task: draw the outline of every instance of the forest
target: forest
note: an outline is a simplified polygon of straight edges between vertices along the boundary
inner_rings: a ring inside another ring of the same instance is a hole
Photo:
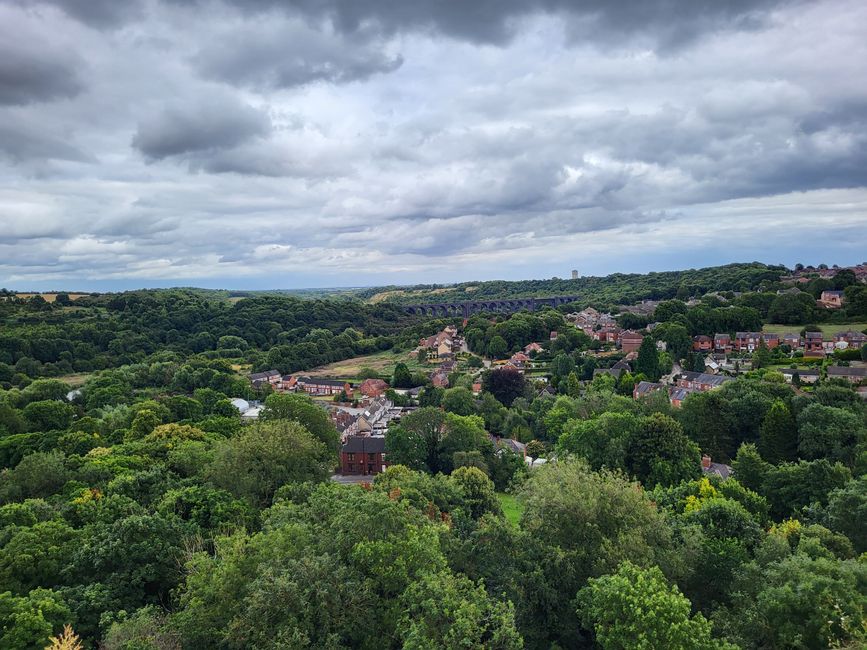
[[[385,301],[399,304],[412,304],[435,302],[553,296],[575,296],[583,306],[591,305],[604,308],[622,304],[631,304],[644,300],[657,300],[687,297],[717,290],[754,291],[764,283],[776,283],[787,270],[783,267],[752,262],[681,271],[655,272],[644,274],[631,274],[617,273],[602,277],[588,276],[575,279],[464,282],[453,285],[424,285],[376,287],[358,291],[356,295],[363,299],[382,294],[387,296]]]
[[[507,369],[483,370],[478,395],[470,372],[455,372],[447,389],[423,386],[413,410],[387,431],[388,469],[364,486],[332,482],[340,438],[324,407],[305,396],[253,389],[244,372],[273,366],[286,373],[380,349],[410,349],[445,323],[418,320],[392,305],[255,295],[233,303],[177,290],[109,294],[43,304],[38,300],[0,302],[0,648],[42,650],[68,625],[82,647],[115,650],[222,648],[604,648],[862,648],[867,641],[867,406],[850,385],[833,379],[805,388],[788,384],[771,364],[741,374],[714,391],[692,395],[677,409],[660,392],[633,400],[631,389],[641,377],[659,376],[662,363],[690,359],[689,337],[710,327],[761,326],[775,300],[756,299],[759,293],[707,299],[691,307],[676,299],[660,304],[653,336],[669,344],[664,354],[647,337],[632,374],[593,374],[618,358],[586,355],[594,343],[553,310],[469,320],[464,331],[471,351],[509,353],[542,339],[549,384]],[[264,410],[256,423],[243,423],[230,398],[263,399]],[[728,479],[701,470],[702,454],[734,468]],[[539,462],[531,466],[495,438],[519,440]]]

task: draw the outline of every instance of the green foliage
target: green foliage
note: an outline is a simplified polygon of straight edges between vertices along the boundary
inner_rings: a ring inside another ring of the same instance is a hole
[[[21,596],[15,596],[9,592],[0,592],[0,647],[10,650],[42,650],[48,645],[50,637],[61,630],[64,624],[70,620],[71,612],[61,596],[55,591],[40,588]]]
[[[503,650],[516,650],[524,647],[523,640],[515,627],[513,606],[509,603],[496,602],[490,598],[481,584],[475,585],[466,578],[448,573],[441,573],[428,576],[408,589],[402,599],[405,604],[405,612],[397,627],[404,650],[427,650],[433,648],[467,647]]]
[[[566,459],[540,468],[532,473],[520,496],[526,507],[521,522],[522,528],[545,545],[556,548],[567,554],[570,570],[584,577],[597,576],[612,571],[626,558],[642,566],[664,563],[671,548],[671,538],[663,517],[640,487],[618,474],[609,471],[593,472],[584,462]]]
[[[704,650],[734,648],[731,644],[715,640],[711,637],[712,625],[701,614],[691,615],[691,604],[675,586],[669,585],[658,567],[643,569],[625,560],[613,574],[593,579],[578,593],[579,615],[585,627],[593,631],[598,645],[605,650],[653,650],[661,648]]]
[[[316,439],[298,421],[274,420],[251,425],[235,437],[220,444],[211,465],[208,469],[208,475],[215,485],[219,486],[259,507],[267,506],[278,488],[286,483],[325,480],[333,468],[332,454],[321,441]]]
[[[763,458],[772,463],[795,460],[797,445],[797,432],[795,422],[788,408],[784,402],[777,399],[765,417],[762,424],[759,445],[759,450]]]
[[[652,337],[645,336],[639,348],[638,355],[635,364],[635,370],[639,373],[643,374],[649,381],[656,381],[660,378],[661,374],[659,363],[659,355]]]
[[[719,619],[730,638],[745,648],[792,647],[815,649],[834,647],[860,647],[867,639],[864,627],[865,584],[867,580],[867,566],[855,560],[839,561],[824,557],[813,558],[801,553],[791,554],[765,566],[755,563],[743,572],[736,586],[731,610],[720,614]]]
[[[260,415],[261,421],[284,420],[296,421],[325,446],[333,454],[336,463],[336,454],[339,444],[339,435],[333,423],[328,416],[326,411],[313,403],[311,399],[305,395],[297,394],[271,394],[265,400],[265,407]]]
[[[445,390],[441,401],[441,405],[443,409],[454,414],[464,416],[473,415],[476,411],[475,399],[471,391],[464,387],[456,387]]]
[[[683,480],[698,477],[700,456],[698,447],[685,436],[679,423],[669,416],[657,413],[642,417],[629,413],[613,413],[609,412],[590,420],[570,420],[557,444],[558,455],[570,453],[587,459],[591,467],[597,470],[606,467],[627,471],[648,486],[676,484]]]
[[[454,455],[459,452],[479,452],[484,458],[488,458],[492,451],[492,445],[485,432],[482,419],[477,416],[460,416],[427,406],[402,418],[399,425],[390,427],[386,436],[386,453],[390,462],[405,465],[411,468],[437,473],[441,471],[447,473],[451,472],[454,466]]]

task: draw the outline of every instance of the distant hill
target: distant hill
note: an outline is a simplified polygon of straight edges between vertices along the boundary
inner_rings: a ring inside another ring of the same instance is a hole
[[[352,295],[372,303],[385,302],[403,305],[473,300],[575,295],[581,303],[603,306],[619,304],[631,304],[646,299],[658,300],[702,294],[711,291],[745,291],[754,290],[764,283],[778,282],[781,276],[789,271],[783,266],[772,266],[756,262],[676,271],[654,272],[646,274],[625,274],[619,273],[601,277],[583,277],[576,279],[465,282],[451,285],[384,286],[352,291]]]

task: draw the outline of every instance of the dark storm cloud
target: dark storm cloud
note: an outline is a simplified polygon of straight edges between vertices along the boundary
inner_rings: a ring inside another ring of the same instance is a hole
[[[386,35],[409,31],[431,31],[459,39],[479,43],[505,44],[519,31],[522,20],[533,14],[544,13],[564,17],[569,23],[569,31],[576,40],[605,40],[614,35],[647,35],[667,47],[694,40],[702,33],[723,29],[751,29],[762,23],[766,12],[782,4],[792,4],[793,0],[614,0],[539,0],[532,2],[521,0],[313,0],[224,0],[239,9],[256,12],[278,8],[295,11],[315,21],[327,20],[343,33],[358,33],[376,28]],[[201,0],[166,0],[182,4],[201,4]]]
[[[158,160],[170,157],[219,151],[233,148],[249,140],[267,135],[271,130],[270,120],[264,112],[234,99],[217,99],[212,96],[190,105],[179,105],[167,107],[155,115],[141,121],[132,142],[133,146],[149,159]]]
[[[756,231],[774,233],[774,255],[793,261],[799,246],[813,247],[817,225],[862,245],[867,196],[866,6],[857,0],[728,2],[512,0],[449,1],[347,0],[168,0],[118,1],[0,0],[0,49],[0,95],[0,286],[45,281],[55,288],[71,281],[187,278],[185,285],[220,276],[257,284],[291,283],[291,272],[316,268],[318,282],[412,281],[495,276],[520,266],[527,278],[574,267],[572,257],[603,265],[587,272],[615,270],[623,259],[684,258],[706,240],[737,257],[745,244],[717,245],[746,224]]]
[[[83,89],[78,70],[81,63],[73,53],[56,48],[50,40],[31,33],[18,33],[16,25],[10,21],[0,25],[0,105],[21,105],[64,98],[74,97]]]
[[[117,27],[143,15],[143,5],[142,0],[17,0],[18,3],[24,6],[53,5],[59,8],[71,17],[87,25],[100,29]]]

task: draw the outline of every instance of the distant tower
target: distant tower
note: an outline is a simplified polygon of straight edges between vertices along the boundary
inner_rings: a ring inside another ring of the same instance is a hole
[[[578,279],[579,275],[577,270],[573,269],[571,272],[571,277],[573,280]]]

